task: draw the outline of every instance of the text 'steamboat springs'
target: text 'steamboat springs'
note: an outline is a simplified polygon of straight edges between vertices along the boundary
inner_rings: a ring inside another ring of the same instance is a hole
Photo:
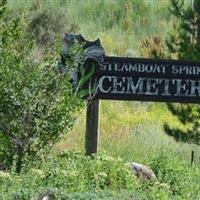
[[[96,94],[96,98],[103,99],[133,100],[148,101],[185,102],[196,103],[200,103],[200,62],[187,61],[169,60],[148,59],[136,58],[110,57],[105,56],[104,61],[101,65],[96,67],[96,74],[94,75],[98,80],[98,90]]]

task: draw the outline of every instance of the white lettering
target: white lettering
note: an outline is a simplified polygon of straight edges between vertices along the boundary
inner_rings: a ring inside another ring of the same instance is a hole
[[[129,93],[136,94],[136,93],[139,88],[138,94],[144,94],[143,89],[143,84],[144,78],[139,78],[136,84],[134,84],[133,79],[134,78],[128,77],[127,92],[125,93],[131,94]]]
[[[125,89],[122,84],[125,82],[125,77],[120,78],[116,76],[112,76],[113,82],[113,91],[112,89],[111,93],[116,93],[120,94],[124,93]]]
[[[175,96],[188,96],[188,90],[186,88],[187,83],[188,85],[188,80],[185,80],[185,83],[183,83],[183,80],[179,79],[174,79],[172,82],[175,84],[176,81],[176,91]]]
[[[173,74],[177,74],[179,72],[178,67],[179,66],[173,65],[172,66],[172,72]]]
[[[102,64],[101,66],[100,64],[100,70],[105,71],[107,67],[106,64]]]
[[[160,94],[163,96],[170,96],[169,89],[169,79],[159,79],[159,83],[160,85],[163,81],[164,83],[164,91]]]
[[[156,88],[157,85],[155,84],[158,84],[158,79],[147,79],[147,85],[145,94],[150,95],[158,95],[158,88]]]
[[[111,91],[111,87],[110,85],[107,89],[103,88],[103,84],[106,78],[107,79],[108,79],[109,82],[111,82],[111,76],[104,76],[100,78],[99,81],[98,87],[101,92],[104,93],[108,93]]]
[[[191,86],[191,91],[189,95],[190,96],[194,96],[192,97],[196,96],[200,96],[200,81],[196,81],[190,80],[191,85],[190,88]],[[198,85],[196,85],[197,82]]]

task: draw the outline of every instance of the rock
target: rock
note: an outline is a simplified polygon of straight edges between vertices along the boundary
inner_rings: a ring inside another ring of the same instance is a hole
[[[41,199],[44,200],[49,200],[48,196],[45,196]]]
[[[156,176],[152,169],[150,167],[140,164],[133,162],[132,162],[128,163],[128,164],[134,172],[137,177],[144,180],[156,180]]]
[[[56,196],[57,191],[55,190],[56,191],[52,190],[50,190],[46,191],[43,195],[42,193],[38,199],[39,200],[56,200],[57,199]]]

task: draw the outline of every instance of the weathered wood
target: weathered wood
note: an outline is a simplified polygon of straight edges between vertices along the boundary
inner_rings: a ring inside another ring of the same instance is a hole
[[[99,116],[98,118],[99,112],[99,100],[95,99],[88,102],[86,117],[86,136],[85,143],[86,155],[91,155],[97,153],[98,143],[99,130],[98,126],[99,122]]]

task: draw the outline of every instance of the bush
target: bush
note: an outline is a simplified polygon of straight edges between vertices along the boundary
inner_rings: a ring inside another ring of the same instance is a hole
[[[108,156],[102,154],[102,155],[90,157],[86,157],[83,153],[65,152],[60,154],[51,156],[37,169],[28,168],[19,175],[11,174],[9,178],[8,175],[3,177],[0,176],[4,181],[1,186],[0,198],[5,199],[32,199],[36,200],[40,199],[46,195],[52,197],[49,199],[81,199],[85,200],[90,199],[98,199],[107,200],[122,199],[126,200],[135,199],[169,199],[169,190],[157,184],[149,182],[146,183],[138,180],[137,179],[132,172],[124,163],[122,159]]]
[[[82,101],[78,97],[74,95],[68,74],[59,74],[56,69],[57,65],[57,60],[60,56],[56,45],[52,48],[47,50],[44,56],[40,62],[35,63],[32,55],[32,51],[36,45],[35,40],[25,31],[27,27],[22,26],[19,18],[13,19],[8,19],[5,12],[6,5],[6,1],[2,0],[0,6],[0,33],[0,55],[1,59],[0,78],[0,134],[1,140],[0,145],[0,164],[3,163],[8,169],[12,165],[16,166],[16,171],[20,172],[23,165],[27,162],[36,160],[37,156],[40,151],[46,150],[52,147],[55,142],[72,127],[74,120],[74,113],[82,105]]]
[[[28,31],[33,35],[36,40],[38,45],[41,46],[47,46],[53,44],[54,44],[58,37],[61,38],[63,34],[63,33],[67,32],[68,29],[71,29],[68,26],[66,14],[60,9],[59,11],[54,10],[49,8],[41,11],[38,13],[34,13],[33,17],[32,17],[31,21],[28,26]]]
[[[184,162],[179,160],[178,158],[174,157],[167,152],[166,152],[162,150],[159,154],[155,156],[154,160],[152,161],[151,166],[155,173],[159,181],[162,183],[169,185],[170,189],[171,190],[173,195],[177,198],[186,199],[197,199],[200,195],[200,187],[199,183],[200,177],[200,168],[197,166],[190,166]]]

